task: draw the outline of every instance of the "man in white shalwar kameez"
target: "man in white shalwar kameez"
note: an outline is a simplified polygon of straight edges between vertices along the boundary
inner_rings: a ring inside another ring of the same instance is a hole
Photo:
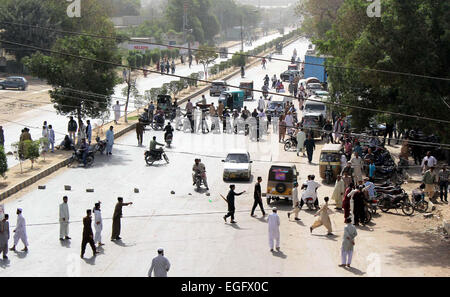
[[[113,106],[114,116],[114,121],[116,125],[119,120],[121,115],[121,104],[120,106],[119,101],[116,101],[116,105]]]
[[[170,267],[170,263],[166,257],[164,257],[164,251],[161,247],[158,250],[158,256],[153,259],[152,262],[151,266],[148,272],[148,277],[151,277],[153,270],[154,272],[154,277],[167,277],[167,272],[169,271]]]
[[[339,210],[342,209],[343,197],[343,196],[345,192],[345,184],[341,176],[339,175],[337,178],[334,190],[332,195],[332,199],[334,199],[336,206],[335,208]]]
[[[60,241],[72,239],[68,236],[69,226],[69,211],[67,201],[68,203],[68,198],[69,197],[65,196],[63,197],[63,201],[64,202],[59,205],[59,212],[60,232]]]
[[[95,229],[94,242],[100,247],[104,245],[101,241],[101,234],[103,226],[102,221],[102,219],[100,207],[101,202],[97,202],[99,203],[96,203],[93,211],[94,213],[94,227]]]
[[[304,131],[301,129],[300,129],[297,134],[297,156],[299,156],[299,154],[301,151],[304,157],[305,155],[304,143],[306,139],[306,135]]]
[[[12,248],[9,250],[13,251],[17,251],[16,250],[15,248],[19,240],[23,240],[22,241],[25,247],[22,251],[28,252],[28,244],[26,230],[26,223],[24,218],[22,215],[22,209],[18,207],[17,211],[17,215],[18,215],[17,219],[16,228],[14,231],[14,235],[13,240],[14,238],[14,244]]]
[[[280,223],[280,219],[278,215],[277,214],[277,208],[275,207],[272,209],[273,213],[268,216],[268,220],[269,238],[269,243],[270,251],[274,252],[274,241],[276,241],[276,248],[279,252],[280,248],[280,233],[279,229]]]

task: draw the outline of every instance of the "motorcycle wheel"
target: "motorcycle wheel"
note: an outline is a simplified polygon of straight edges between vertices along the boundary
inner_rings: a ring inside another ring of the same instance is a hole
[[[402,207],[402,211],[405,215],[410,216],[414,213],[414,207],[411,203],[407,202],[405,203],[403,203]]]
[[[289,151],[291,147],[292,146],[290,141],[289,140],[285,142],[284,149],[285,151]]]
[[[385,200],[380,200],[378,204],[378,206],[383,213],[384,211],[386,214],[389,210],[389,202]]]
[[[420,201],[415,205],[415,209],[419,212],[421,213],[425,213],[428,209],[429,205],[427,201],[422,201],[424,200]]]
[[[167,162],[165,163],[169,163],[169,159],[165,153],[163,154],[164,160]]]
[[[92,156],[88,156],[86,160],[88,162],[86,163],[88,167],[92,166],[92,165],[94,161],[94,157]]]
[[[146,156],[145,159],[146,163],[150,166],[152,166],[154,162],[154,159],[150,156]]]

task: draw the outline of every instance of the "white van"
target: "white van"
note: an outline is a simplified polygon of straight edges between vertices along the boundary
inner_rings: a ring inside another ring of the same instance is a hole
[[[324,119],[327,119],[327,107],[325,103],[315,101],[307,100],[304,102],[303,109],[303,114],[316,113],[318,113],[322,115]],[[316,97],[312,98],[315,100],[320,100],[320,98]]]

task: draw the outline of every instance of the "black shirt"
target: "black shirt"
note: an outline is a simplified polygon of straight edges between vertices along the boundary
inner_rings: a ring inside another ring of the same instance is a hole
[[[260,183],[256,183],[255,185],[254,192],[254,199],[256,200],[260,200],[262,195],[261,191],[261,187]]]
[[[89,216],[83,218],[83,237],[88,237],[93,236],[93,235],[92,226],[91,228],[92,221],[91,217],[87,217]]]
[[[235,210],[235,206],[234,204],[235,200],[235,196],[238,196],[243,194],[243,192],[239,193],[235,193],[231,188],[227,196],[228,205],[228,209],[229,211],[233,211]]]

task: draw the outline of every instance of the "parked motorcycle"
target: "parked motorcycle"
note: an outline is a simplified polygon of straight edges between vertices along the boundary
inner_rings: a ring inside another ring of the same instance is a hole
[[[145,154],[145,159],[146,163],[150,166],[153,165],[154,162],[161,161],[164,159],[168,165],[169,161],[169,159],[165,153],[166,152],[160,151],[146,151]]]
[[[285,151],[289,151],[293,148],[296,149],[297,147],[298,142],[296,136],[292,134],[289,134],[290,138],[285,141],[284,148]]]
[[[384,194],[382,195],[378,202],[378,206],[383,212],[387,212],[391,209],[396,209],[397,211],[400,207],[401,208],[403,213],[408,216],[410,216],[414,213],[415,209],[413,205],[410,203],[408,194],[404,193],[402,194],[396,195]]]
[[[73,151],[74,151],[72,156],[69,161],[67,166],[70,167],[75,161],[79,163],[83,163],[83,153],[79,150],[77,150],[73,145],[72,147]],[[92,166],[93,163],[95,158],[94,156],[95,152],[90,150],[86,158],[86,167],[88,167]]]
[[[100,137],[96,137],[96,142],[97,142],[94,148],[94,153],[101,152],[99,153],[103,155],[103,154],[106,148],[106,141],[100,139]]]

